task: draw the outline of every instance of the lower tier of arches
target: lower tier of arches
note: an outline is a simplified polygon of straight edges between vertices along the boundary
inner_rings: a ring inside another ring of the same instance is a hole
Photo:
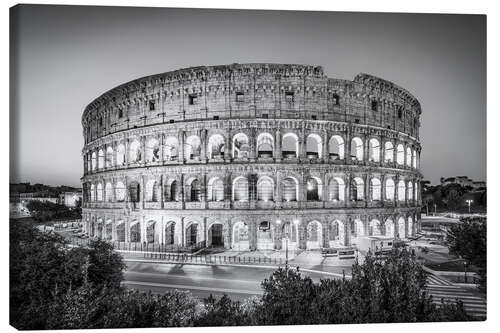
[[[170,246],[189,247],[198,245],[220,247],[241,251],[254,250],[282,250],[288,245],[289,250],[300,249],[313,250],[323,248],[338,248],[356,245],[360,237],[369,236],[384,236],[396,239],[404,239],[414,236],[420,229],[420,213],[419,209],[348,214],[307,212],[302,210],[296,214],[271,214],[267,212],[257,212],[222,214],[216,211],[206,214],[173,214],[169,212],[131,212],[127,214],[120,212],[110,212],[105,209],[83,210],[84,231],[92,238],[98,238],[116,242],[146,244],[154,246]]]

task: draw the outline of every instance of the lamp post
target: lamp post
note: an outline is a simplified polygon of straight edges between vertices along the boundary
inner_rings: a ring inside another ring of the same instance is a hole
[[[470,209],[471,205],[473,202],[473,200],[471,199],[467,199],[466,201],[468,205],[468,212],[470,215]]]
[[[435,217],[436,213],[437,204],[434,204],[434,215]]]

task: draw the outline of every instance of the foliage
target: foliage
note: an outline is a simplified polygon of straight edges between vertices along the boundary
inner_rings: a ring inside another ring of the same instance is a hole
[[[450,253],[461,257],[467,260],[471,264],[477,267],[480,278],[480,290],[486,292],[486,227],[486,218],[478,218],[474,217],[461,219],[461,223],[451,226],[447,234],[447,243]]]
[[[34,200],[29,202],[26,206],[34,220],[42,222],[59,219],[81,219],[81,207],[76,207],[75,209],[71,209],[63,205],[58,204],[50,202],[45,202]]]
[[[227,295],[223,295],[221,298],[217,299],[211,295],[209,297],[203,300],[204,307],[195,323],[195,326],[226,326],[251,325],[251,317],[252,313],[247,310],[238,302],[232,301]]]

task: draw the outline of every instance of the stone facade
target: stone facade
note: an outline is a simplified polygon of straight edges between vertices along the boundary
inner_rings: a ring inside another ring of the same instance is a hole
[[[327,78],[319,66],[264,64],[234,64],[226,66],[196,67],[142,78],[109,90],[86,107],[82,119],[84,139],[83,213],[86,230],[93,236],[119,241],[188,246],[200,242],[242,250],[281,249],[287,236],[289,247],[308,249],[352,245],[358,237],[368,235],[387,235],[404,238],[415,233],[420,226],[420,181],[419,162],[421,147],[419,142],[420,104],[410,93],[390,82],[362,73],[352,81]]]

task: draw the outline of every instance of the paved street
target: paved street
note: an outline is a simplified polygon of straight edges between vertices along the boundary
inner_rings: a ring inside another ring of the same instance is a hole
[[[124,284],[132,288],[143,290],[150,290],[154,292],[162,292],[173,289],[185,290],[189,290],[197,297],[207,297],[211,294],[219,296],[227,294],[234,299],[241,300],[251,296],[261,294],[260,282],[271,275],[275,268],[239,267],[215,265],[211,266],[201,265],[167,264],[156,264],[131,261],[126,261],[128,268],[125,274],[125,280]],[[321,278],[325,278],[321,274],[314,273],[302,272],[317,282]]]

